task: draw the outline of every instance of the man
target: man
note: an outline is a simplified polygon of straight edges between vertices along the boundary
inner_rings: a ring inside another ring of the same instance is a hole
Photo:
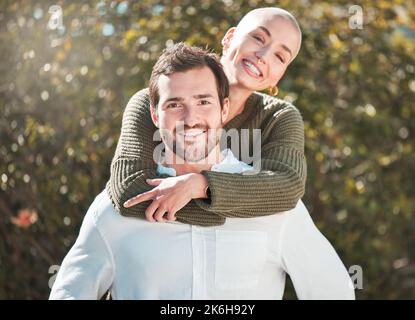
[[[95,200],[86,214],[78,239],[64,260],[51,292],[50,299],[98,299],[109,289],[114,299],[282,299],[286,273],[290,274],[299,299],[354,299],[353,286],[346,270],[335,251],[314,225],[301,200],[292,211],[252,219],[240,218],[229,219],[222,225],[208,228],[171,221],[167,223],[152,223],[142,219],[123,217],[116,212],[105,190]],[[252,169],[248,165],[238,161],[228,149],[220,150],[218,133],[229,113],[229,86],[217,58],[202,49],[191,47],[181,43],[165,51],[154,67],[151,78],[150,94],[152,98],[151,115],[154,123],[161,131],[161,136],[165,146],[165,155],[159,162],[157,171],[161,175],[181,176],[204,170],[239,173]],[[201,193],[193,196],[203,198],[205,194]]]

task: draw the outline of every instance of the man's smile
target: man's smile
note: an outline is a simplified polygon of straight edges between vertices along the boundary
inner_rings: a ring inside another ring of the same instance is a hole
[[[205,134],[207,131],[208,130],[196,129],[190,129],[183,132],[179,132],[178,135],[184,137],[184,140],[194,140]]]

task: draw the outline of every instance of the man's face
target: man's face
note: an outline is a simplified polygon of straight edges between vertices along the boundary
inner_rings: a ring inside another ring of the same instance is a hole
[[[215,77],[211,70],[207,67],[204,67],[183,72],[174,73],[168,76],[162,74],[158,80],[159,97],[160,96],[158,107],[152,108],[152,117],[155,124],[160,130],[162,139],[166,146],[168,148],[181,158],[188,162],[195,162],[204,159],[217,144],[219,140],[219,130],[225,120],[228,113],[228,100],[226,98],[222,109],[220,105]]]
[[[282,77],[289,64],[295,57],[298,52],[301,42],[299,31],[293,26],[291,22],[281,17],[266,13],[264,14],[257,14],[254,19],[249,19],[241,24],[236,28],[231,28],[226,34],[222,41],[224,48],[224,53],[221,61],[224,66],[229,80],[231,84],[237,83],[250,90],[261,90],[275,86]]]

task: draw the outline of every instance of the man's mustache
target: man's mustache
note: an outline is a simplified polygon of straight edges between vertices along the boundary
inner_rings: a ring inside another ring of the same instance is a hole
[[[174,135],[179,134],[185,133],[186,131],[191,130],[195,130],[208,131],[209,129],[209,127],[205,125],[200,124],[196,124],[198,125],[190,126],[186,125],[178,127],[178,128],[176,127],[173,132]]]

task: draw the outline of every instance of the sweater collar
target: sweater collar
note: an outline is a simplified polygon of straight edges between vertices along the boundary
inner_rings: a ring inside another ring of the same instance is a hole
[[[230,128],[240,128],[247,119],[251,118],[251,117],[257,110],[259,102],[261,98],[260,94],[257,92],[253,92],[248,98],[245,104],[244,109],[243,111],[228,122],[224,127],[225,130],[228,130]]]

